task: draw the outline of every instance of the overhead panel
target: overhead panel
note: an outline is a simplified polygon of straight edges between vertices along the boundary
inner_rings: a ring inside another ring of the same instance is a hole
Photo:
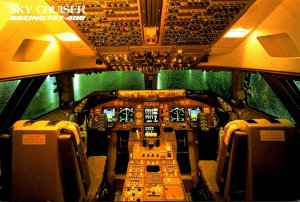
[[[158,0],[50,0],[46,0],[52,5],[63,5],[84,6],[86,12],[79,15],[85,15],[85,20],[68,20],[67,22],[81,38],[95,50],[97,51],[99,57],[106,66],[108,70],[118,70],[123,71],[138,70],[148,73],[153,73],[161,69],[171,69],[186,70],[195,68],[199,68],[199,63],[208,55],[213,44],[217,42],[238,18],[253,4],[255,0]]]
[[[122,46],[123,47],[118,47],[117,49],[110,47],[99,47],[98,50],[100,54],[99,55],[99,56],[106,66],[107,66],[108,70],[117,71],[130,71],[137,70],[134,68],[134,64],[131,58],[130,51],[129,53],[128,47]]]
[[[151,73],[153,73],[159,70],[168,69],[169,69],[169,65],[171,57],[174,51],[174,46],[131,46],[130,49],[131,56],[135,66],[135,69],[141,71]]]
[[[84,6],[85,16],[85,20],[73,20],[73,23],[75,23],[77,29],[87,38],[91,45],[95,47],[108,46],[119,46],[142,45],[143,41],[141,26],[140,9],[140,5],[138,0],[84,0],[86,1],[78,0],[53,0],[59,6],[71,5],[74,6]]]
[[[157,45],[158,41],[158,36],[160,23],[161,19],[162,1],[163,0],[143,0],[145,1],[140,1],[141,7],[143,27],[144,39],[144,44],[147,45]]]
[[[160,24],[160,20],[162,5],[162,0],[142,0],[140,1],[141,7],[142,17],[144,27],[145,26],[159,26]]]
[[[163,8],[164,11],[162,19],[161,28],[162,35],[161,36],[161,45],[203,45],[212,46],[224,33],[246,10],[254,1],[248,0],[240,0],[242,1],[234,0],[229,1],[207,0],[188,0],[184,1],[172,0],[164,1]]]

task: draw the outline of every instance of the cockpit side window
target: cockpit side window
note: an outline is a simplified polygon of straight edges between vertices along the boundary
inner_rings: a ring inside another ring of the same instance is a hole
[[[298,88],[300,91],[300,81],[294,81],[295,84]]]
[[[157,84],[158,89],[180,89],[203,90],[210,90],[215,92],[228,99],[231,99],[231,91],[232,83],[231,85],[232,77],[232,73],[228,71],[213,71],[191,70],[160,70],[158,77],[158,86]]]
[[[102,91],[125,90],[145,90],[144,78],[144,74],[138,71],[125,72],[123,71],[107,71],[109,72],[104,72],[96,74],[97,73],[89,74],[76,74],[73,78],[74,97],[76,101],[81,99],[90,93],[97,91]]]
[[[26,110],[22,116],[21,119],[32,119],[42,115],[55,109],[59,107],[59,98],[58,93],[54,91],[56,87],[55,82],[56,84],[56,79],[57,78],[48,76],[35,95],[28,106]]]
[[[247,102],[249,106],[257,109],[273,116],[281,118],[285,118],[295,122],[290,114],[281,101],[276,95],[268,84],[259,73],[256,74],[251,74],[250,81],[250,93],[248,97],[247,98]]]
[[[2,111],[9,100],[13,93],[17,87],[20,81],[21,80],[13,80],[11,81],[6,81],[0,82],[0,113],[2,113]]]

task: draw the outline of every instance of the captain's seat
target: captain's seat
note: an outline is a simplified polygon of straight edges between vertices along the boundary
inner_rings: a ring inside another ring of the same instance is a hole
[[[299,199],[299,168],[298,164],[299,158],[299,138],[294,126],[290,121],[283,119],[268,120],[264,119],[249,120],[251,121],[237,120],[230,122],[225,126],[223,135],[220,139],[220,144],[219,155],[217,161],[200,160],[198,163],[202,179],[206,185],[211,199],[218,200],[290,200],[295,200]]]
[[[99,165],[94,170],[89,168],[88,163],[79,134],[79,129],[78,125],[72,122],[64,121],[57,122],[53,121],[32,121],[22,120],[17,122],[13,125],[12,138],[12,201],[81,201],[92,200],[96,193],[89,192],[89,190],[96,191],[101,182],[101,177],[103,173],[106,159],[95,159],[96,157],[90,158],[94,165]],[[91,184],[97,188],[90,187]],[[90,174],[94,178],[90,179]],[[92,181],[97,179],[97,182]]]

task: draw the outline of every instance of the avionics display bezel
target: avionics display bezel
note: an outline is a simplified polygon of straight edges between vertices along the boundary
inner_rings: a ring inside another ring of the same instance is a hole
[[[144,137],[159,137],[160,135],[160,127],[158,126],[144,126]],[[155,136],[151,136],[145,134],[150,133],[152,132],[158,134]]]
[[[189,107],[187,108],[188,112],[189,120],[191,122],[197,122],[197,119],[198,115],[201,111],[201,107],[200,107],[194,106],[196,107]],[[192,113],[191,112],[194,111],[198,111],[198,114],[197,112],[196,117],[193,117],[192,119]]]
[[[185,114],[185,109],[184,107],[176,106],[172,106],[171,108],[170,106],[170,111],[169,113],[170,117],[170,121],[173,122],[185,122],[186,119]],[[172,111],[177,108],[178,108],[179,108],[179,109],[181,113],[180,117],[179,118],[183,120],[176,120],[178,119],[174,120],[172,118]]]
[[[112,123],[112,122],[116,122],[117,120],[116,114],[117,108],[113,107],[103,107],[102,110],[103,113],[106,114],[107,118],[107,122]],[[111,118],[107,112],[112,112],[111,116]]]
[[[145,107],[144,110],[144,122],[147,123],[158,123],[159,121],[159,108],[157,107]],[[152,113],[152,115],[150,114],[146,114],[146,110],[149,109],[147,110],[152,110],[153,115]],[[158,114],[153,113],[154,111],[155,109],[157,113]],[[156,114],[156,119],[154,119],[154,118]],[[150,118],[145,118],[148,116]],[[150,117],[152,116],[152,118]]]
[[[119,113],[118,116],[118,122],[123,123],[129,123],[134,122],[134,107],[120,107],[118,113]],[[122,110],[124,110],[125,109],[130,109],[128,110],[132,111],[132,118],[129,119],[131,120],[123,121],[121,120],[122,116]]]

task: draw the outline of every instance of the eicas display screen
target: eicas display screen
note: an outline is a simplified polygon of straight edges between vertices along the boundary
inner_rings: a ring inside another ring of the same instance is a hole
[[[188,108],[189,120],[192,122],[197,122],[197,119],[198,115],[201,111],[200,107],[190,107]]]
[[[123,108],[119,108],[119,122],[133,122],[134,120],[134,111],[133,107],[125,107]]]
[[[116,120],[116,108],[113,108],[109,107],[107,108],[103,108],[103,113],[106,114],[107,120],[107,122],[115,122]]]
[[[184,122],[185,120],[185,111],[184,107],[171,107],[170,112],[170,121],[173,122]]]
[[[159,126],[145,126],[144,129],[144,136],[147,137],[158,137],[160,134],[160,130]]]
[[[147,123],[155,123],[159,122],[159,108],[144,108],[144,122]]]

